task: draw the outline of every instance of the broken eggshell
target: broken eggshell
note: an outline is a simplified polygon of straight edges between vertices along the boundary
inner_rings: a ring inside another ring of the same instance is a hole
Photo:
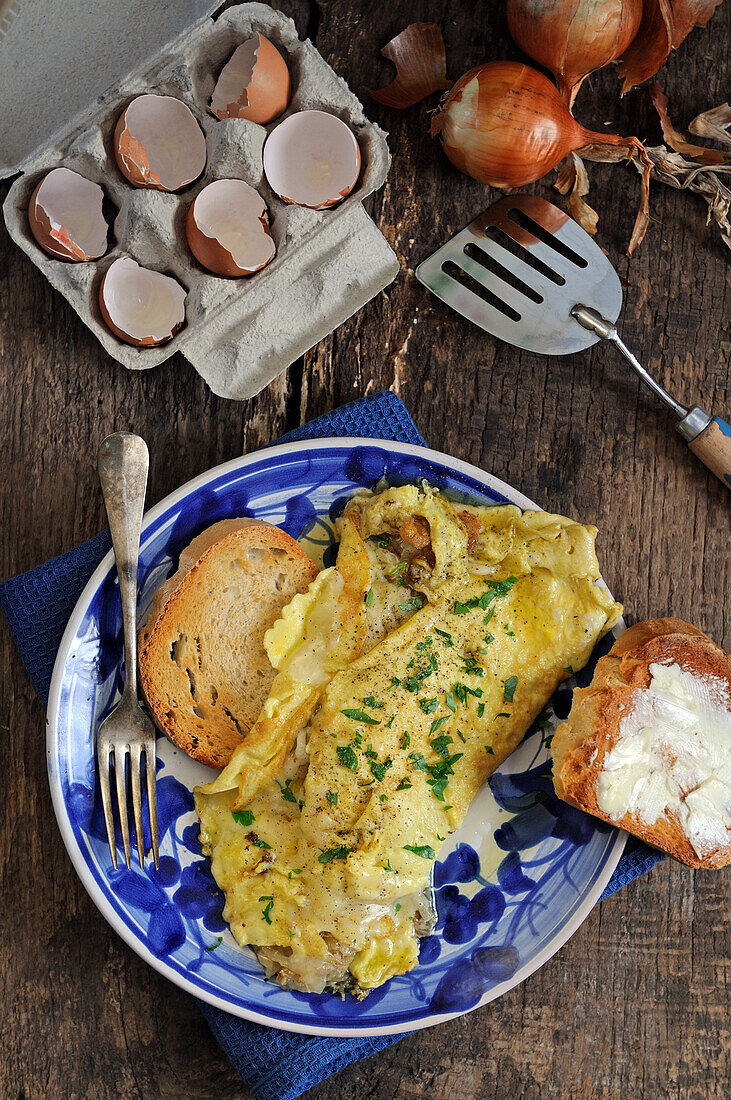
[[[42,249],[54,258],[78,262],[89,261],[103,256],[107,248],[107,224],[102,211],[104,193],[101,187],[68,168],[56,168],[47,173],[33,191],[28,208],[29,227],[35,239]]]
[[[342,201],[354,188],[359,176],[361,164],[360,150],[355,136],[348,126],[334,115],[324,111],[312,110],[292,114],[272,131],[264,145],[263,164],[267,181],[276,194],[286,203],[320,209],[332,207]]]
[[[149,94],[143,94],[133,100],[122,113],[115,127],[113,143],[115,160],[122,174],[136,187],[176,192],[191,184],[202,174],[206,164],[206,141],[198,122],[186,104],[174,97]]]
[[[99,303],[103,319],[110,330],[124,342],[137,346],[157,346],[170,340],[184,324],[186,290],[173,278],[140,266],[128,256],[115,259],[106,272],[99,288]]]
[[[242,180],[234,179],[221,179],[203,188],[189,208],[186,218],[186,235],[190,249],[201,265],[215,274],[231,277],[239,277],[253,274],[268,264],[277,250],[269,229],[268,213],[264,201],[256,190]]]
[[[288,105],[291,93],[291,80],[287,65],[281,54],[271,42],[260,33],[238,46],[218,77],[210,103],[209,110],[219,120],[227,118],[243,118],[259,124],[267,124],[282,114]]]

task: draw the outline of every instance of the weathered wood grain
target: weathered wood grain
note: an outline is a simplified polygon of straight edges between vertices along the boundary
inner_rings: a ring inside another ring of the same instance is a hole
[[[631,619],[671,613],[690,619],[729,648],[729,510],[726,490],[693,457],[611,348],[598,347],[572,359],[547,359],[499,345],[428,297],[412,276],[418,261],[488,205],[497,195],[456,173],[427,134],[430,102],[400,114],[367,101],[365,89],[391,79],[379,47],[413,19],[435,19],[443,28],[452,78],[485,59],[520,56],[507,36],[502,3],[331,0],[281,3],[390,133],[394,162],[387,184],[368,204],[401,259],[403,272],[395,283],[254,400],[239,405],[215,398],[179,356],[152,372],[130,374],[112,360],[0,228],[0,453],[3,500],[0,575],[8,577],[74,545],[103,527],[103,507],[93,467],[98,443],[110,430],[133,429],[146,436],[151,450],[150,502],[209,467],[268,441],[306,418],[367,392],[390,387],[402,397],[431,445],[481,466],[519,487],[540,505],[597,523],[603,573]],[[312,1100],[362,1100],[562,1098],[670,1097],[674,1100],[718,1100],[729,1095],[729,875],[696,873],[667,863],[602,904],[556,957],[500,1001],[443,1027],[417,1034],[311,1091]],[[45,771],[44,716],[3,623],[0,704],[0,773],[6,777],[0,824],[0,1096],[9,1098],[242,1100],[249,1094],[228,1065],[190,998],[149,969],[107,927],[76,878],[54,823]],[[622,334],[649,368],[685,401],[700,400],[729,415],[727,252],[706,224],[702,200],[657,186],[647,240],[632,262],[623,255],[637,202],[638,178],[630,168],[591,165],[592,201],[601,215],[599,238],[627,282]],[[661,78],[678,126],[726,96],[728,40],[721,13],[672,57]],[[587,126],[610,126],[656,142],[660,136],[643,88],[618,101],[615,74],[603,71],[582,88],[575,112]]]

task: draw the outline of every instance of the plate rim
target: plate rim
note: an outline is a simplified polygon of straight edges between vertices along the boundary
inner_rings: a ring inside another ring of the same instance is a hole
[[[304,1024],[274,1018],[236,1004],[199,987],[151,952],[147,946],[119,917],[96,883],[71,827],[69,815],[60,780],[57,731],[61,690],[68,652],[93,594],[114,563],[113,548],[102,559],[79,596],[66,627],[55,659],[46,710],[47,718],[46,747],[48,776],[53,809],[66,851],[89,897],[115,933],[140,957],[164,977],[195,997],[229,1014],[261,1025],[299,1034],[353,1038],[403,1034],[431,1027],[474,1011],[519,985],[557,953],[585,920],[600,898],[618,863],[627,841],[627,833],[618,830],[598,877],[571,917],[541,951],[507,980],[492,988],[472,1008],[434,1015],[405,1023],[359,1028]],[[172,506],[218,477],[243,468],[269,455],[275,458],[298,451],[324,451],[350,447],[385,446],[402,454],[434,461],[457,471],[501,494],[521,508],[541,510],[538,505],[513,486],[472,464],[428,447],[397,441],[354,436],[299,440],[265,447],[209,468],[178,487],[143,514],[141,544],[146,529]],[[613,629],[621,633],[626,629],[621,618]]]

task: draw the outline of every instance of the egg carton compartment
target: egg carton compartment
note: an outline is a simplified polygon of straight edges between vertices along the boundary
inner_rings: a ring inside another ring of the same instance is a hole
[[[218,395],[242,400],[252,395],[385,287],[398,273],[398,260],[362,205],[362,200],[384,182],[390,161],[384,132],[366,119],[361,103],[309,42],[300,40],[293,22],[264,4],[250,3],[228,9],[217,19],[201,19],[95,103],[94,107],[52,143],[38,148],[21,166],[23,173],[12,185],[3,209],[9,234],[71,304],[112,357],[130,369],[149,369],[180,350]],[[337,207],[321,211],[286,204],[271,190],[263,174],[262,153],[267,134],[292,113],[313,108],[339,116],[355,133],[361,152],[361,174],[354,190]],[[175,194],[134,188],[121,174],[113,154],[113,132],[119,115],[133,98],[146,92],[173,95],[188,105],[206,137],[207,161],[203,175],[188,188]],[[277,253],[265,269],[248,278],[231,279],[211,274],[201,267],[188,249],[184,221],[189,205],[204,186],[221,178],[243,179],[258,191],[266,203]],[[71,168],[104,188],[110,247],[102,259],[81,264],[55,260],[40,249],[29,230],[27,208],[34,187],[49,169],[61,166]],[[121,342],[103,323],[98,302],[100,281],[113,260],[123,255],[176,279],[186,289],[186,325],[164,346],[138,348]],[[283,115],[265,127],[243,119],[216,120],[207,109],[218,75],[237,46],[258,31],[268,37],[286,58],[293,88],[290,103]]]

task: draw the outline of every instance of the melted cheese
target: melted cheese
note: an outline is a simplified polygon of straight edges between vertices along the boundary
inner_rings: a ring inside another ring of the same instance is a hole
[[[628,811],[650,827],[663,815],[675,815],[699,858],[728,843],[731,829],[731,699],[721,683],[689,673],[676,665],[650,664],[650,687],[636,692],[631,710],[621,719],[619,739],[608,754],[597,779],[597,801],[600,809],[618,822]]]

